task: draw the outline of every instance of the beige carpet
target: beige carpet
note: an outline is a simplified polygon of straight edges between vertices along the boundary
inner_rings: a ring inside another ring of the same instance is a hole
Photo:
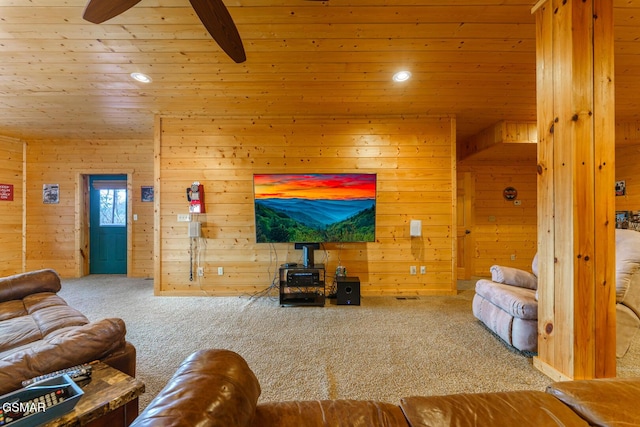
[[[261,401],[300,399],[374,399],[397,403],[402,396],[528,389],[543,389],[551,381],[532,366],[532,360],[510,349],[497,339],[474,318],[471,312],[472,289],[467,289],[452,297],[424,297],[400,300],[392,297],[362,297],[362,306],[289,307],[281,308],[274,297],[154,297],[152,280],[130,279],[120,276],[93,275],[80,279],[64,280],[61,296],[93,320],[109,317],[120,317],[127,323],[127,339],[136,346],[138,353],[137,376],[145,382],[147,390],[141,401],[141,410],[157,394],[183,359],[192,352],[204,348],[226,348],[237,352],[245,358],[256,374],[262,386]],[[640,376],[640,335],[626,357],[619,362],[619,376]]]

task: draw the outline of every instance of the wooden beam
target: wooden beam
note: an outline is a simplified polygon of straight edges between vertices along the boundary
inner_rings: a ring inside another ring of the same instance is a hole
[[[544,372],[555,372],[569,378],[590,378],[615,376],[615,280],[614,201],[613,188],[615,165],[615,132],[613,65],[613,5],[611,0],[549,0],[536,4],[538,105],[538,175],[539,314],[538,353],[535,365]]]
[[[459,148],[458,159],[463,160],[483,151],[499,145],[508,144],[520,144],[524,143],[537,144],[537,126],[536,122],[523,122],[507,121],[503,120],[487,128],[463,142]]]

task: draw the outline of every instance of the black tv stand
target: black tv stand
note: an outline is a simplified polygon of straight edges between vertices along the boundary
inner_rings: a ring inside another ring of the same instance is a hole
[[[281,306],[324,306],[325,302],[325,269],[324,264],[316,264],[311,268],[306,268],[302,265],[292,266],[289,264],[283,264],[279,270],[279,300]]]

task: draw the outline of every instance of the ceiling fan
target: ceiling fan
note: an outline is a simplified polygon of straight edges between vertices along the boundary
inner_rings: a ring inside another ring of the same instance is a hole
[[[195,11],[206,28],[213,38],[220,46],[237,64],[246,61],[246,56],[240,36],[233,20],[222,0],[190,0]],[[106,21],[126,11],[142,0],[89,0],[84,10],[83,17],[87,21],[98,24]]]

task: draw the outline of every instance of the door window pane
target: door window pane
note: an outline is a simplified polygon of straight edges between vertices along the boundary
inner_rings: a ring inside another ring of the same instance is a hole
[[[100,189],[100,226],[126,226],[126,214],[127,210],[126,205],[126,189]]]

